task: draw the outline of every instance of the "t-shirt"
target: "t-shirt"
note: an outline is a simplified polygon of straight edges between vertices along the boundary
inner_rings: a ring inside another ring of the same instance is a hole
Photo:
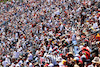
[[[33,60],[33,55],[30,53],[28,56],[28,60]]]
[[[13,56],[14,58],[18,58],[19,56],[19,52],[14,51]]]
[[[3,61],[2,63],[3,67],[6,67],[7,61]]]
[[[98,28],[98,23],[93,23],[93,28]]]
[[[63,65],[61,61],[59,64],[59,67],[62,67]]]
[[[79,51],[79,47],[78,46],[74,46],[74,53],[77,54],[78,54]]]
[[[32,62],[31,64],[30,62],[29,67],[33,67]]]
[[[91,65],[87,66],[90,67],[94,67],[92,63]]]
[[[18,65],[17,63],[15,67],[20,67],[19,63]]]
[[[21,65],[23,62],[21,59],[18,64]]]
[[[5,60],[9,65],[10,63],[10,59],[6,58]]]
[[[14,67],[15,65],[13,62],[10,67]]]

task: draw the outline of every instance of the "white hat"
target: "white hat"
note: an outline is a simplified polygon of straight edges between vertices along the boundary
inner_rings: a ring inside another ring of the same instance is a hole
[[[81,57],[82,60],[82,58],[86,58],[85,54],[84,56],[83,54]]]
[[[76,57],[73,59],[78,61],[79,59],[80,58]]]
[[[100,58],[99,57],[95,57],[92,61],[93,63],[97,63],[100,64]]]
[[[48,66],[49,67],[53,67],[54,66],[51,62]]]
[[[57,61],[61,61],[62,58],[60,56],[55,60]]]

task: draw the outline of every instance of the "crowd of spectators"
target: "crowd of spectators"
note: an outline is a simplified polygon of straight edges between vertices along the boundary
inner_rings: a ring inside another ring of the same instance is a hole
[[[98,32],[100,27],[100,0],[12,0],[11,2],[7,1],[6,3],[1,2],[0,5],[0,67],[100,67],[100,33]],[[96,34],[91,34],[94,33],[97,32]]]

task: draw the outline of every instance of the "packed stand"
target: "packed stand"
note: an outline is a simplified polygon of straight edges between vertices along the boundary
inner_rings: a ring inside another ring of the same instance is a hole
[[[100,0],[52,0],[21,0],[15,1],[17,0],[12,0],[11,2],[7,1],[6,3],[1,2],[0,5],[0,67],[96,67],[94,66],[100,67],[100,36],[99,32],[100,24]],[[73,47],[69,46],[71,45],[75,45]],[[97,32],[97,34],[91,34],[94,33]]]

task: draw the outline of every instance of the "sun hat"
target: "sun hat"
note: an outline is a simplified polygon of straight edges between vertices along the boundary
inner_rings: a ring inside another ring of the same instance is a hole
[[[93,57],[95,58],[91,61],[94,63],[100,64],[100,58],[98,57]]]
[[[70,52],[67,54],[71,54],[74,55],[72,54],[74,53]]]

